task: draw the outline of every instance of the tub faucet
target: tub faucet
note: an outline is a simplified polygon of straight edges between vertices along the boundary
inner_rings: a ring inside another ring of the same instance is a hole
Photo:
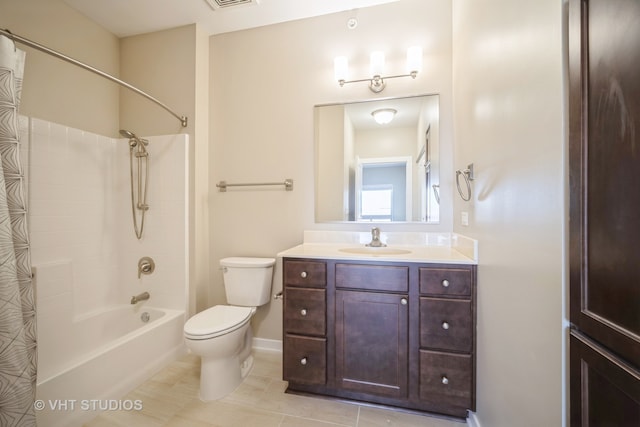
[[[372,239],[370,243],[366,244],[366,246],[371,247],[384,247],[388,245],[382,243],[380,240],[380,230],[377,226],[371,229]]]
[[[147,300],[150,298],[150,294],[148,292],[144,292],[140,294],[135,296],[132,296],[130,304],[131,303],[132,305],[136,304],[141,301]]]

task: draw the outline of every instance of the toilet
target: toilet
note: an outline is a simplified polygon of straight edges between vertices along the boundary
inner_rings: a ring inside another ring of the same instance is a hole
[[[196,314],[184,324],[184,335],[186,347],[194,354],[201,357],[200,400],[207,401],[220,399],[237,388],[250,371],[253,364],[251,350],[253,337],[250,325],[250,320],[259,306],[267,304],[270,299],[273,272],[274,258],[229,257],[220,260],[228,305],[217,305]]]

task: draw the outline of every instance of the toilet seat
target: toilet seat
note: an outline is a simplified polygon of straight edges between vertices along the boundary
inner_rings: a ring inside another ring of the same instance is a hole
[[[248,323],[250,319],[255,311],[255,307],[245,307],[225,305],[217,305],[198,313],[192,317],[185,323],[184,330],[184,334],[186,338],[194,340],[204,340],[213,338],[233,332]]]

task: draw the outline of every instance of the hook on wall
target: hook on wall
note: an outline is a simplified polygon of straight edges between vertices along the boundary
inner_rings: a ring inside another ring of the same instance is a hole
[[[473,162],[467,166],[467,169],[463,170],[456,170],[456,184],[458,192],[460,196],[464,201],[470,201],[472,194],[471,186],[470,182],[474,180],[474,167]],[[463,192],[460,186],[460,178],[461,174],[464,179],[466,184],[467,189],[466,196]]]

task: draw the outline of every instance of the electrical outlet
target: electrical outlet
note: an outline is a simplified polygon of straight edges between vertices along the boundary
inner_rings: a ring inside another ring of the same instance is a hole
[[[464,211],[462,212],[461,213],[461,225],[464,226],[468,226],[469,224],[469,216],[468,212]]]

